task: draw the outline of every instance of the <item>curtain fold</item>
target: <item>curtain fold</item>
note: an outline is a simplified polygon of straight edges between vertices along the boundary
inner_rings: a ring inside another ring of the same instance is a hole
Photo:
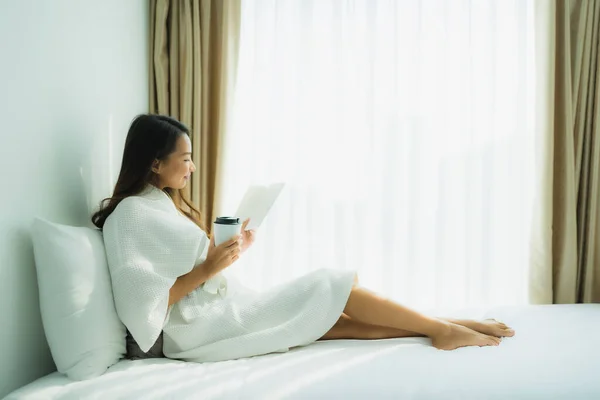
[[[532,239],[532,258],[530,278],[530,300],[535,303],[575,303],[600,301],[600,224],[598,211],[600,171],[600,67],[599,57],[600,37],[600,0],[565,0],[563,1],[538,3],[541,13],[540,24],[546,24],[545,32],[540,32],[540,37],[548,36],[537,45],[545,48],[538,52],[539,65],[544,68],[538,76],[542,85],[547,84],[549,89],[538,92],[542,100],[544,93],[551,102],[542,109],[537,129],[538,134],[539,184],[537,191],[539,199]]]
[[[223,141],[226,134],[235,83],[240,21],[240,0],[150,0],[150,112],[172,116],[180,120],[190,128],[193,151],[193,160],[198,168],[186,190],[193,203],[200,209],[205,226],[210,230],[212,220],[219,211],[221,192]]]

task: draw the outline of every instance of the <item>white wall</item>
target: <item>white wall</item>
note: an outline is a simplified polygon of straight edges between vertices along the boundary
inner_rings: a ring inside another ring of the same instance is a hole
[[[107,196],[118,171],[124,138],[131,119],[138,113],[147,111],[148,97],[147,53],[148,7],[147,0],[0,0],[0,330],[0,399],[9,392],[55,369],[43,333],[39,312],[36,277],[29,228],[34,216],[39,215],[58,222],[79,225],[88,223],[90,204],[96,204],[102,196]]]

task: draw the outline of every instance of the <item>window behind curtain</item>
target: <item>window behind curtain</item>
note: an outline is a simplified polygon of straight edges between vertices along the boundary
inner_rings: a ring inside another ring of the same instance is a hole
[[[245,0],[243,4],[237,91],[233,127],[227,139],[225,209],[233,211],[248,183],[285,181],[289,184],[258,234],[258,241],[245,259],[229,271],[247,285],[263,289],[321,267],[357,270],[362,284],[396,300],[421,308],[525,303],[530,222],[533,136],[533,20],[531,0],[464,1],[296,0],[275,1]]]

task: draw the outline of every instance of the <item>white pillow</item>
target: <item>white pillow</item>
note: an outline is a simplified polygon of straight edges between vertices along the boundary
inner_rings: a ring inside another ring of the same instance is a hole
[[[126,329],[119,319],[115,309],[108,266],[101,232],[87,227],[75,227],[57,224],[36,217],[32,229],[32,235],[38,282],[41,315],[46,337],[58,371],[75,380],[83,380],[101,375],[124,355],[126,350]]]

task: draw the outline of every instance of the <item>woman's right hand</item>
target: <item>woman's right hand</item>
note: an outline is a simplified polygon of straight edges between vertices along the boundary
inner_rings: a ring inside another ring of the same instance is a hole
[[[217,274],[235,262],[239,257],[241,250],[241,234],[215,247],[214,236],[211,237],[207,257],[204,264],[208,265],[213,274]]]

